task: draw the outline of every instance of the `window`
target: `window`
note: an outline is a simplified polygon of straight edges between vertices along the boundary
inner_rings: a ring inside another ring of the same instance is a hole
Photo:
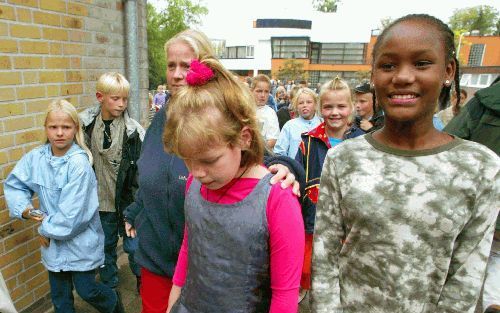
[[[320,56],[321,44],[319,43],[311,43],[311,59],[310,63],[313,64],[318,64],[320,61]]]
[[[470,51],[469,55],[468,64],[470,66],[481,66],[482,64],[483,57],[485,46],[484,44],[473,44]]]
[[[319,83],[320,73],[320,71],[309,71],[309,81],[313,87],[318,83]]]
[[[489,86],[490,82],[490,75],[488,74],[480,74],[479,77],[479,85],[486,87]]]
[[[246,57],[249,58],[253,58],[254,56],[254,46],[247,46],[246,49]]]
[[[254,46],[235,46],[233,47],[226,47],[226,58],[234,59],[253,58],[254,52]]]
[[[468,86],[471,79],[472,74],[463,74],[460,80],[460,85],[463,86]]]
[[[322,43],[321,46],[319,58],[318,62],[314,62],[311,59],[311,63],[330,64],[362,64],[366,61],[364,59],[366,44],[362,43]]]
[[[309,42],[309,38],[271,38],[272,42],[272,57],[277,59],[300,58],[308,58],[309,51],[308,50]]]

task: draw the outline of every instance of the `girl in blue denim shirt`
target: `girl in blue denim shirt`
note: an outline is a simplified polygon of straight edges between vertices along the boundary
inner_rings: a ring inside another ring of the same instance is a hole
[[[96,179],[91,165],[92,159],[91,153],[85,145],[76,109],[66,100],[56,100],[48,106],[45,122],[45,144],[30,151],[19,161],[5,182],[5,196],[11,217],[22,219],[31,219],[41,223],[38,229],[41,248],[42,262],[48,271],[51,290],[51,298],[56,312],[73,313],[74,309],[72,292],[73,286],[81,297],[99,311],[104,313],[123,312],[123,308],[116,292],[103,284],[95,282],[95,269],[104,263],[104,237],[98,214],[98,203]],[[32,208],[32,197],[35,192],[38,196],[40,205],[39,211]]]

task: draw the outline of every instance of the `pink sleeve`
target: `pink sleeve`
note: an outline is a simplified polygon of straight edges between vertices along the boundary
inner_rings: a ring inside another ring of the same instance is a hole
[[[175,269],[174,275],[172,280],[174,285],[181,287],[184,285],[187,273],[188,257],[188,234],[187,227],[185,224],[184,229],[184,234],[182,244],[179,253],[178,258]],[[186,184],[185,195],[187,195],[188,191],[194,177],[190,174],[188,177]]]
[[[304,228],[300,205],[296,196],[292,194],[291,188],[281,189],[280,184],[276,184],[272,186],[267,205],[267,215],[270,238],[270,265],[271,285],[272,295],[270,313],[296,313],[298,308],[298,295],[302,268],[304,255]]]

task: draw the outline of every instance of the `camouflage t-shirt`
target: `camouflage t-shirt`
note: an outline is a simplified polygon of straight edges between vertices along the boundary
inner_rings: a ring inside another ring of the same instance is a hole
[[[311,300],[313,312],[385,312],[389,313],[450,312],[473,312],[479,295],[491,244],[495,221],[499,208],[499,174],[500,160],[497,155],[482,145],[456,138],[450,143],[435,149],[415,151],[397,150],[378,143],[369,134],[351,140],[329,151],[322,171],[314,241]]]

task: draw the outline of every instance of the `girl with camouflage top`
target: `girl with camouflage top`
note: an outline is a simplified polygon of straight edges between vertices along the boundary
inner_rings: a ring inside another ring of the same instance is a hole
[[[442,21],[427,15],[409,15],[395,21],[379,37],[373,51],[373,81],[377,99],[385,112],[385,125],[381,130],[351,140],[330,150],[326,158],[321,179],[314,242],[311,301],[313,312],[473,312],[479,295],[491,244],[499,200],[499,157],[486,147],[437,131],[432,124],[433,113],[438,101],[448,101],[452,78],[458,88],[458,64],[451,30]]]

